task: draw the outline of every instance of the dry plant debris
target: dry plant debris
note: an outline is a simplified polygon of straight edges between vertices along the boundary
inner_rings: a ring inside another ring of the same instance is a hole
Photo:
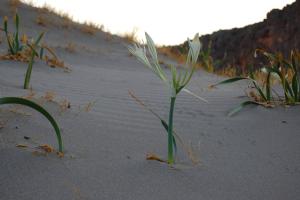
[[[76,51],[76,46],[77,48],[76,44],[72,43],[73,42],[68,42],[66,46],[65,45],[65,50],[69,52],[70,53],[75,53]]]
[[[152,153],[150,153],[146,155],[146,160],[152,160],[165,163],[169,163],[167,161],[160,158],[156,155]]]
[[[97,31],[99,29],[96,24],[94,24],[90,22],[88,23],[84,23],[81,28],[80,30],[84,33],[91,34],[89,35],[94,35]]]
[[[54,102],[55,96],[56,96],[55,92],[51,91],[47,91],[43,97],[46,101],[50,102]]]
[[[17,144],[16,147],[21,148],[27,148],[29,146],[25,144]]]
[[[35,21],[39,26],[41,26],[45,27],[46,25],[46,20],[42,15],[38,15]]]

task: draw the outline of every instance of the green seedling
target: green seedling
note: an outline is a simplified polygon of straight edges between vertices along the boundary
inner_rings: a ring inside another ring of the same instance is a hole
[[[9,53],[12,55],[16,55],[23,50],[24,46],[23,47],[21,40],[20,42],[19,31],[19,25],[20,21],[19,16],[17,13],[14,18],[15,26],[15,32],[12,34],[11,35],[8,31],[8,18],[6,17],[4,17],[4,26],[2,30],[5,32],[5,37],[6,35],[7,42],[9,49]]]
[[[24,84],[24,89],[28,89],[29,87],[30,80],[32,69],[34,62],[34,60],[36,56],[39,57],[39,55],[36,50],[39,46],[39,42],[40,42],[44,34],[45,33],[41,33],[37,39],[33,44],[34,45],[27,44],[28,46],[31,50],[31,55],[28,66],[25,77]],[[40,54],[42,54],[42,51],[40,51]]]
[[[34,102],[23,98],[15,97],[2,97],[4,98],[0,98],[0,105],[9,104],[18,104],[22,105],[27,106],[39,112],[47,118],[53,127],[55,131],[57,140],[58,141],[59,151],[61,153],[63,153],[63,144],[61,135],[60,130],[55,120],[50,114],[48,111],[47,111],[42,107]]]
[[[190,47],[187,58],[185,68],[181,71],[178,72],[174,66],[171,66],[171,72],[172,78],[169,80],[166,75],[159,63],[159,62],[155,45],[151,37],[146,33],[145,34],[147,42],[147,49],[137,44],[133,46],[128,47],[129,51],[133,55],[141,62],[145,65],[156,75],[163,81],[170,90],[170,103],[168,124],[165,124],[164,127],[168,129],[168,164],[174,164],[174,154],[173,150],[176,145],[176,141],[174,144],[173,127],[173,117],[175,105],[176,98],[179,93],[183,91],[191,92],[185,88],[190,81],[196,69],[196,65],[198,58],[201,46],[198,35],[197,33],[192,41],[188,40],[189,46]],[[150,56],[148,57],[148,52]],[[199,98],[203,100],[200,96]]]

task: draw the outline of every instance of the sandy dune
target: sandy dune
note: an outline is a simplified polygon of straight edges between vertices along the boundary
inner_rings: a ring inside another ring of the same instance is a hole
[[[49,67],[40,61],[36,62],[33,69],[31,84],[37,100],[41,101],[46,92],[53,91],[55,102],[43,101],[43,105],[54,115],[61,127],[66,151],[65,157],[61,159],[54,155],[42,156],[33,155],[34,148],[18,149],[15,144],[27,144],[32,147],[45,143],[57,147],[54,133],[47,121],[35,111],[21,107],[9,106],[2,106],[0,112],[0,121],[6,122],[0,130],[0,199],[6,200],[15,199],[108,199],[135,199],[139,200],[156,199],[193,200],[197,199],[210,200],[252,200],[297,200],[300,195],[300,126],[299,121],[300,107],[267,109],[259,107],[249,107],[233,117],[227,117],[226,113],[244,99],[243,94],[244,84],[226,86],[210,91],[207,86],[223,78],[201,71],[197,72],[188,88],[208,100],[208,104],[199,101],[191,96],[183,94],[178,98],[175,114],[175,128],[187,144],[190,140],[197,150],[201,164],[192,167],[181,150],[179,154],[179,164],[173,169],[162,163],[145,160],[146,154],[151,152],[165,158],[167,139],[163,128],[158,120],[132,100],[127,91],[132,91],[165,118],[168,111],[168,94],[159,79],[132,57],[130,57],[126,47],[127,43],[118,37],[108,38],[106,34],[101,32],[91,35],[82,32],[74,25],[69,28],[62,28],[57,17],[48,16],[52,24],[42,27],[34,23],[37,13],[35,9],[22,5],[19,9],[22,31],[33,37],[43,30],[47,31],[44,41],[55,50],[70,68],[72,72],[66,72],[62,69]],[[23,63],[11,61],[0,61],[0,96],[27,96],[30,92],[22,89],[23,80],[27,65]],[[0,16],[10,15],[4,8],[8,6],[6,1],[1,0]],[[64,99],[70,102],[72,108],[61,111],[60,103]],[[76,46],[75,52],[71,53],[64,48],[71,42]],[[4,42],[0,44],[0,53],[6,53],[6,46]],[[92,102],[89,112],[85,109]],[[29,136],[31,140],[25,140],[23,136]]]

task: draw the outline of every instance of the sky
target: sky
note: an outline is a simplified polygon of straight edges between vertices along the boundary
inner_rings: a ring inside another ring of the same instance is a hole
[[[173,45],[183,43],[188,37],[191,38],[197,33],[201,35],[208,34],[221,29],[229,29],[237,27],[241,27],[261,21],[266,18],[266,14],[272,9],[277,8],[281,9],[286,5],[295,2],[295,0],[202,0],[23,0],[23,2],[30,2],[37,6],[49,5],[57,10],[61,12],[68,13],[76,21],[81,22],[90,21],[99,25],[103,25],[108,32],[121,35],[125,33],[130,33],[135,30],[137,35],[141,41],[144,37],[144,32],[148,32],[157,45]]]

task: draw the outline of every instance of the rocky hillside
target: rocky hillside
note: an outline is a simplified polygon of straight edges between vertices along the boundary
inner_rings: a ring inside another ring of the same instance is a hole
[[[259,67],[264,62],[263,58],[254,58],[254,53],[255,49],[260,48],[274,53],[277,52],[282,52],[285,56],[288,55],[291,49],[296,49],[300,50],[300,0],[296,0],[292,5],[288,5],[281,10],[275,9],[268,13],[265,20],[261,22],[246,26],[242,28],[237,28],[229,30],[221,30],[208,35],[204,35],[200,37],[203,44],[203,49],[207,50],[209,44],[211,41],[211,55],[216,63],[215,66],[215,70],[229,66],[235,66],[239,72],[246,71],[249,66]],[[187,44],[185,42],[182,46],[171,47],[172,52],[186,52],[187,48]]]

